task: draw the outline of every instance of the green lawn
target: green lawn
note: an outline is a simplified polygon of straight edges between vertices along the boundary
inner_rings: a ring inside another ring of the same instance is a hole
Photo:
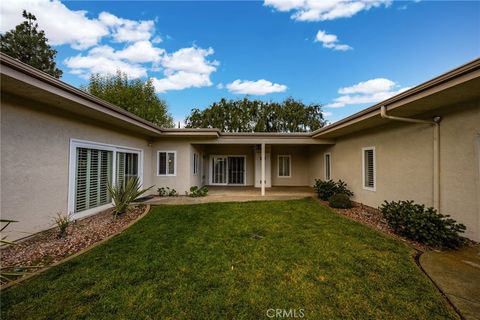
[[[217,203],[183,206],[168,206],[154,207],[150,214],[119,236],[89,252],[1,294],[1,319],[74,319],[78,318],[107,319],[269,319],[266,313],[268,309],[302,309],[306,319],[447,319],[456,317],[442,297],[415,264],[412,257],[413,251],[403,244],[366,227],[335,214],[312,199],[303,200],[236,203]],[[253,233],[264,237],[252,238]]]

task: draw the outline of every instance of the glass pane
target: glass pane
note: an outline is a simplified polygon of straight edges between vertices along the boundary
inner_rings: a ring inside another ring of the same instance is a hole
[[[158,174],[160,175],[164,175],[167,174],[166,155],[166,153],[164,152],[160,152],[159,155],[159,170]]]
[[[175,154],[173,153],[168,153],[168,174],[172,174],[171,175],[175,174]]]

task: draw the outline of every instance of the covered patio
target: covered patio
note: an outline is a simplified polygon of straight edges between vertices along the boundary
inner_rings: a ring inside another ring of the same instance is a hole
[[[307,197],[316,197],[316,196],[312,187],[277,187],[265,188],[265,194],[263,197],[257,188],[251,187],[235,187],[213,186],[208,186],[209,191],[207,196],[195,198],[182,195],[175,197],[159,197],[157,196],[144,202],[152,205],[169,204],[173,205],[178,204],[193,204],[215,202],[242,202],[260,200],[284,200],[301,199]]]

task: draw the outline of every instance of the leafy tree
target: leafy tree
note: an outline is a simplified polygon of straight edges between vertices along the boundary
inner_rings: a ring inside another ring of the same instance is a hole
[[[98,74],[91,75],[88,85],[82,87],[81,89],[95,96],[118,106],[132,113],[161,127],[173,127],[173,119],[168,112],[168,108],[166,102],[158,97],[155,93],[154,87],[151,80],[144,81],[140,79],[129,80],[127,75],[119,71],[114,75],[107,75],[103,76]]]
[[[250,100],[246,98],[238,100],[227,100],[222,98],[220,101],[214,103],[204,110],[192,109],[191,113],[187,118],[185,122],[187,128],[217,128],[224,132],[307,132],[315,130],[324,126],[326,122],[323,118],[321,105],[317,104],[306,105],[302,102],[289,97],[280,103],[272,102],[265,102],[258,100]]]
[[[35,68],[47,73],[56,78],[60,78],[63,72],[56,67],[55,58],[57,51],[50,46],[43,30],[38,30],[38,25],[36,22],[35,24],[36,18],[33,14],[27,13],[24,9],[23,14],[25,21],[18,25],[13,29],[0,36],[0,51],[12,57],[30,65]]]

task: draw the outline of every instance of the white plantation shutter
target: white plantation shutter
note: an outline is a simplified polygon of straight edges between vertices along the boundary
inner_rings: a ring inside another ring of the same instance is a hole
[[[133,153],[117,152],[116,173],[116,184],[125,186],[129,179],[133,178],[138,176],[138,153]]]
[[[112,171],[112,152],[110,151],[84,148],[77,148],[76,157],[75,201],[75,212],[81,211],[109,203],[111,199],[107,189],[107,182],[111,181]]]
[[[364,187],[367,188],[375,188],[375,156],[374,149],[372,148],[367,148],[369,149],[364,149],[364,162],[363,160],[364,166]]]
[[[331,159],[330,154],[325,154],[324,165],[325,163],[325,180],[330,180],[331,178]]]

